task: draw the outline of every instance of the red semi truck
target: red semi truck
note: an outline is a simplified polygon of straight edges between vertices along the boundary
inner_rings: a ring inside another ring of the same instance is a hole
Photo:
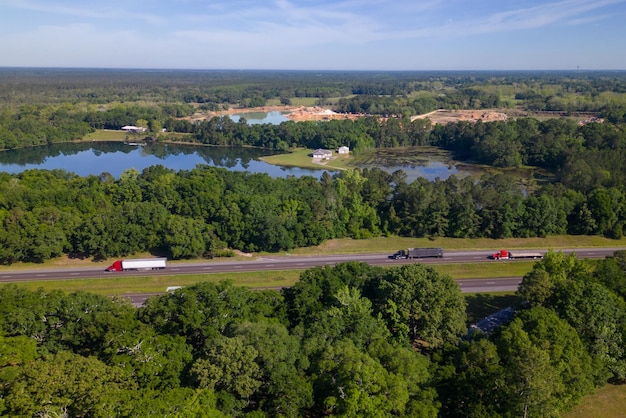
[[[544,254],[537,252],[530,252],[516,251],[512,252],[505,250],[501,250],[489,257],[495,260],[522,259],[542,259]]]
[[[106,272],[113,271],[145,270],[151,270],[164,269],[166,265],[167,258],[152,258],[150,259],[135,259],[119,260],[115,261],[112,265],[105,269]]]

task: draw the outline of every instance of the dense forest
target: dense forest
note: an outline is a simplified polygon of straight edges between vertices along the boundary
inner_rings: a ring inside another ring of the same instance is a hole
[[[332,176],[325,172],[320,181],[312,177],[272,178],[264,174],[251,174],[207,166],[175,172],[159,165],[141,171],[127,170],[117,180],[108,175],[82,177],[60,170],[28,170],[19,174],[0,173],[0,262],[7,264],[23,261],[40,262],[63,255],[101,259],[146,252],[177,258],[211,257],[226,254],[229,249],[272,252],[319,244],[331,238],[350,237],[360,239],[378,236],[439,237],[476,238],[541,237],[566,234],[602,235],[614,238],[622,238],[626,216],[626,196],[623,188],[597,185],[590,190],[575,190],[560,184],[548,184],[529,194],[527,186],[504,174],[486,175],[480,180],[453,177],[432,182],[422,179],[407,184],[402,170],[391,174],[379,169],[351,170]]]
[[[525,276],[518,292],[521,301],[510,321],[490,333],[467,327],[464,299],[452,278],[420,263],[385,269],[355,262],[304,271],[296,285],[280,292],[247,290],[227,282],[213,284],[206,282],[151,299],[139,310],[124,301],[86,293],[27,291],[11,285],[0,288],[0,414],[4,416],[138,417],[149,416],[209,417],[300,417],[304,416],[385,417],[534,416],[555,417],[577,404],[583,396],[608,382],[626,382],[626,356],[623,343],[626,332],[626,251],[594,263],[552,251]]]
[[[97,260],[146,252],[175,259],[226,256],[234,250],[273,252],[318,244],[336,237],[363,239],[379,236],[491,238],[599,235],[620,240],[626,226],[626,73],[618,72],[396,72],[270,72],[25,69],[0,69],[0,149],[10,149],[75,141],[96,130],[135,125],[147,127],[146,140],[258,147],[287,151],[295,147],[332,148],[347,144],[355,154],[378,148],[434,146],[451,152],[457,159],[492,167],[490,175],[407,182],[405,173],[363,168],[315,177],[277,178],[204,166],[175,171],[157,165],[139,172],[130,168],[117,179],[108,173],[84,177],[62,170],[28,170],[18,174],[0,173],[0,263],[42,262],[64,255]],[[459,417],[559,416],[599,386],[626,383],[626,252],[595,262],[551,252],[524,277],[511,320],[489,333],[469,327],[464,299],[453,279],[421,264],[383,269],[354,262],[304,271],[295,287],[279,291],[250,291],[228,283],[203,283],[151,299],[139,310],[123,301],[86,293],[30,292],[13,285],[0,288],[0,416],[230,416],[263,417],[372,416]],[[368,115],[356,120],[250,125],[221,116],[193,123],[188,117],[197,112],[278,103],[285,104],[304,100],[339,111]],[[438,125],[411,116],[439,109],[482,109],[498,107],[518,115],[505,122],[462,122]],[[545,174],[520,179],[518,167]],[[569,116],[578,111],[593,117],[584,123]]]

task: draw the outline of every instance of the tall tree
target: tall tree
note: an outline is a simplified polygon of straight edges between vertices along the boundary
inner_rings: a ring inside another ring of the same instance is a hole
[[[409,331],[410,342],[423,348],[439,348],[446,342],[456,341],[462,335],[466,333],[465,315],[465,303],[457,283],[448,275],[441,274],[432,267],[421,264],[411,264],[389,269],[384,276],[377,280],[374,289],[375,298],[374,304],[376,311],[381,313],[388,322],[391,330],[397,328],[393,324],[398,320],[406,326]]]
[[[132,391],[136,389],[134,382],[118,368],[108,366],[93,357],[85,357],[63,351],[25,365],[16,379],[9,383],[6,393],[3,415],[16,416],[48,416],[101,417],[126,415]]]

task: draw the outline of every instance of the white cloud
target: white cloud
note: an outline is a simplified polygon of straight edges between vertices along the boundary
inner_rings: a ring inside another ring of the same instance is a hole
[[[466,25],[471,31],[472,27],[474,33],[488,33],[539,28],[554,24],[570,24],[576,22],[584,22],[580,18],[588,19],[593,18],[588,13],[615,4],[624,3],[624,0],[567,0],[563,1],[542,4],[537,6],[493,13],[485,20]]]
[[[616,20],[615,13],[626,0],[560,0],[547,3],[531,0],[520,6],[504,9],[505,5],[516,6],[517,2],[482,1],[471,5],[464,0],[395,0],[339,0],[232,0],[228,1],[178,0],[83,1],[55,0],[53,4],[41,0],[0,0],[0,6],[11,13],[0,35],[0,53],[3,57],[3,65],[142,67],[156,66],[162,68],[250,68],[382,68],[396,69],[453,66],[477,60],[462,57],[471,50],[470,58],[478,53],[472,46],[487,39],[492,42],[541,31],[562,30],[568,27]],[[520,63],[518,56],[508,56],[505,50],[490,59],[498,67]],[[622,28],[604,26],[608,44],[617,44]],[[535,65],[552,54],[539,52],[544,45],[528,45],[528,49],[537,51]],[[617,52],[610,57],[614,62],[624,62],[624,55]],[[590,35],[589,31],[581,30],[580,36]]]
[[[89,2],[72,2],[65,4],[57,0],[53,2],[42,2],[23,0],[5,0],[4,4],[9,7],[20,10],[37,13],[91,19],[101,19],[124,20],[129,19],[142,21],[154,24],[162,23],[165,19],[153,14],[147,13],[145,9],[141,9],[130,10],[126,8],[130,2],[120,2],[117,4],[112,1],[106,2],[104,7],[99,1],[96,5]]]

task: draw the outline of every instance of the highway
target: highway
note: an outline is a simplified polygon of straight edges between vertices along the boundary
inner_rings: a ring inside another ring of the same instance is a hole
[[[463,293],[477,293],[500,292],[506,292],[515,291],[518,287],[522,279],[521,277],[504,277],[500,278],[480,279],[459,279],[457,282]],[[164,294],[165,292],[160,293],[147,293],[129,294],[123,295],[123,297],[129,299],[134,306],[138,307],[142,306],[148,297]]]
[[[496,251],[445,251],[443,258],[429,258],[406,260],[389,259],[390,253],[378,254],[353,254],[302,256],[279,255],[258,257],[250,260],[236,261],[168,262],[168,268],[161,270],[114,272],[103,271],[109,265],[101,265],[97,267],[65,268],[22,270],[0,269],[0,282],[8,283],[12,282],[75,279],[91,279],[131,276],[180,275],[281,270],[302,270],[318,266],[332,266],[338,263],[350,261],[359,261],[378,266],[392,266],[410,263],[439,264],[487,262],[492,263],[514,263],[522,260],[491,260],[487,258]],[[494,292],[515,290],[522,278],[508,277],[493,279],[458,279],[462,291],[470,293],[481,292]],[[603,258],[625,248],[617,247],[613,248],[596,248],[558,249],[565,253],[575,253],[580,258]],[[148,295],[129,295],[135,304],[140,304]],[[548,250],[539,250],[542,254]]]

